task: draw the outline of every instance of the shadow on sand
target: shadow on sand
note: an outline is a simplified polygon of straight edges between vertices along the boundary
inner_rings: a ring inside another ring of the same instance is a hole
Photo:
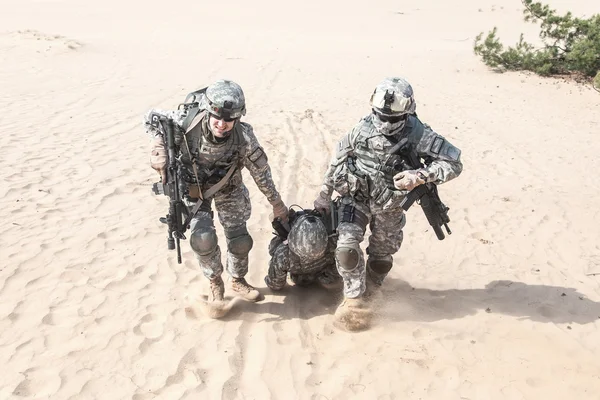
[[[600,317],[600,304],[589,299],[575,289],[566,287],[541,285],[529,285],[521,282],[507,281],[493,281],[480,289],[460,289],[438,290],[412,287],[408,282],[399,279],[387,278],[383,287],[383,303],[378,312],[384,319],[396,321],[418,321],[427,322],[459,318],[485,311],[540,322],[585,324],[597,321]],[[328,290],[318,287],[304,287],[288,286],[279,292],[272,292],[266,287],[257,288],[267,300],[272,297],[283,297],[283,302],[265,301],[254,303],[239,301],[222,320],[237,320],[245,313],[264,314],[263,321],[277,321],[293,319],[301,319],[308,320],[321,315],[333,315],[343,296],[340,290]]]
[[[435,290],[411,287],[408,282],[397,279],[387,279],[384,285],[383,291],[386,300],[382,312],[388,319],[402,321],[433,321],[459,318],[482,311],[507,315],[539,322],[588,324],[597,321],[600,317],[600,304],[589,299],[575,289],[566,287],[541,285],[530,285],[520,282],[504,280],[490,282],[483,289],[461,289]]]

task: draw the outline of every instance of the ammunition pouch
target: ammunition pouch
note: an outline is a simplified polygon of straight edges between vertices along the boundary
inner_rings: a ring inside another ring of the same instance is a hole
[[[218,168],[214,170],[213,169],[212,174],[211,174],[207,177],[206,182],[208,184],[213,185],[217,183],[223,178],[225,177],[227,173],[227,169]]]
[[[222,180],[227,174],[228,169],[217,168],[211,171],[203,170],[198,171],[198,179],[200,183],[201,187],[205,185],[211,186],[216,184]],[[194,176],[192,183],[188,183],[188,197],[192,199],[198,199],[200,196],[200,191]]]
[[[359,210],[354,206],[350,204],[341,204],[338,213],[339,223],[344,222],[353,223],[359,225],[364,231],[366,228],[369,223],[369,218],[364,213]]]
[[[199,199],[200,195],[200,191],[198,185],[194,184],[189,184],[188,187],[188,197],[191,199]]]
[[[348,158],[345,163],[338,167],[339,169],[335,174],[334,188],[341,196],[350,196],[354,198],[358,201],[365,201],[369,192],[369,188],[367,178],[366,176],[361,176],[354,165],[354,161],[352,158]]]

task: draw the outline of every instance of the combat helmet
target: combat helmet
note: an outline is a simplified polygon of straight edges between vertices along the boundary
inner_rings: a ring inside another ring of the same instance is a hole
[[[246,114],[246,110],[245,97],[242,88],[235,82],[228,80],[218,80],[207,88],[202,101],[201,108],[213,115],[229,122],[238,119]]]
[[[305,212],[296,218],[290,231],[288,237],[288,243],[289,249],[303,260],[308,261],[313,261],[323,257],[326,251],[328,242],[328,235],[327,230],[321,218],[313,213]]]
[[[397,77],[388,77],[381,81],[376,87],[370,98],[370,105],[375,116],[374,121],[384,125],[385,131],[396,131],[404,127],[407,118],[410,114],[414,114],[416,109],[416,104],[412,87],[405,79]]]

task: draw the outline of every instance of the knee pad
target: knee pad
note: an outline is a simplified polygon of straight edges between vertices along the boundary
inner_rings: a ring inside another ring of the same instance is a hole
[[[387,256],[375,257],[370,256],[367,263],[369,268],[374,272],[378,274],[388,274],[391,269],[393,265],[393,259],[391,255]]]
[[[245,226],[234,230],[226,231],[225,233],[227,240],[228,251],[234,255],[240,257],[245,257],[249,253],[253,246],[253,239],[249,234]]]
[[[212,254],[217,248],[218,244],[218,240],[215,229],[212,227],[205,227],[197,230],[192,233],[190,239],[190,245],[193,251],[197,254],[201,256],[206,256]]]
[[[358,266],[359,258],[360,260],[359,253],[355,248],[349,247],[338,247],[335,253],[335,257],[339,264],[341,268],[347,271],[352,271]]]

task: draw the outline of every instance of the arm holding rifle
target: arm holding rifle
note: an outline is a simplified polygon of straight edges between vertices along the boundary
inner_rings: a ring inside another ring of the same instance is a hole
[[[409,190],[410,192],[401,203],[403,210],[408,210],[417,199],[422,209],[439,240],[443,240],[445,236],[440,226],[444,225],[448,233],[452,233],[447,225],[449,221],[448,212],[449,208],[444,205],[438,195],[437,186],[458,177],[462,171],[463,166],[460,160],[460,150],[454,146],[442,136],[434,132],[428,125],[424,124],[423,133],[415,146],[406,146],[400,151],[403,156],[403,171],[394,176],[394,186],[399,190]]]
[[[410,190],[419,185],[426,183],[434,183],[437,185],[445,183],[457,177],[461,174],[463,167],[462,161],[460,160],[461,150],[454,146],[446,139],[431,129],[427,124],[424,124],[424,130],[415,147],[416,158],[410,161],[411,169],[403,171],[394,177],[394,182],[397,189],[402,190]],[[420,161],[424,159],[424,164]]]

